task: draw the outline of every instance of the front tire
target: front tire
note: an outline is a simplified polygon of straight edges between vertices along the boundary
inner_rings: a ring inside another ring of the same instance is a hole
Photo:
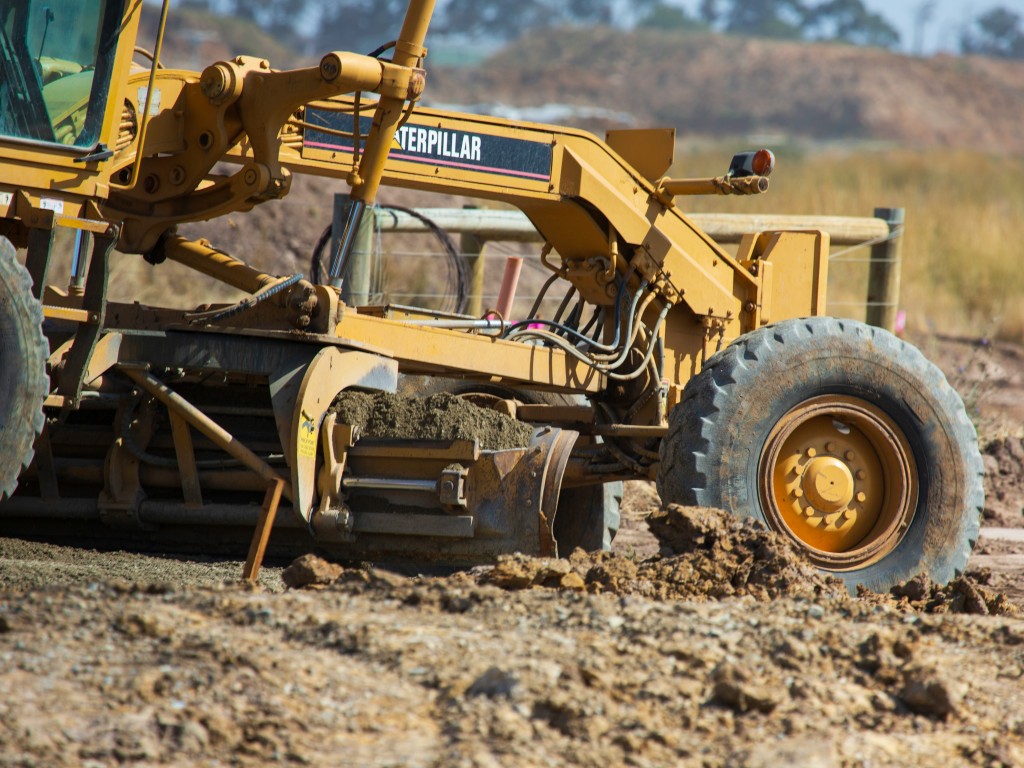
[[[48,345],[42,331],[43,314],[41,304],[33,297],[31,280],[26,270],[17,260],[15,249],[7,239],[0,237],[0,447],[0,500],[7,498],[17,487],[19,476],[32,460],[34,444],[44,425],[43,403],[48,393],[49,382],[46,372]]]
[[[745,335],[717,355],[687,384],[682,401],[671,414],[669,435],[664,439],[657,487],[663,501],[724,508],[739,516],[754,517],[792,540],[819,568],[842,578],[852,592],[861,585],[880,592],[921,573],[944,584],[964,569],[977,537],[983,500],[982,465],[976,434],[959,397],[940,371],[917,350],[885,331],[854,321],[818,317],[780,322]]]

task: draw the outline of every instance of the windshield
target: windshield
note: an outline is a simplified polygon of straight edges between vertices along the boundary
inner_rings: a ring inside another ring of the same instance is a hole
[[[124,0],[0,0],[0,136],[48,142],[85,148],[96,145],[102,124]]]

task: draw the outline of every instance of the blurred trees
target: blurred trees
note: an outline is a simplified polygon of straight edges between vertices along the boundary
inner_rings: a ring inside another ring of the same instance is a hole
[[[879,15],[867,10],[862,0],[702,0],[694,17],[674,0],[563,0],[438,0],[432,28],[434,34],[462,35],[499,41],[511,40],[535,29],[560,26],[604,24],[625,27],[637,25],[664,29],[709,28],[733,34],[791,39],[831,40],[893,48],[899,42],[898,32]],[[339,50],[367,51],[396,36],[407,5],[406,0],[338,0],[330,4],[308,0],[181,0],[181,5],[250,19],[295,47],[308,51]]]
[[[961,49],[964,53],[1016,59],[1024,58],[1024,29],[1020,15],[1003,7],[997,7],[977,17],[961,36]]]
[[[820,0],[816,3],[805,0],[702,0],[699,11],[700,19],[710,26],[734,34],[775,38],[832,41],[891,48],[899,44],[899,32],[879,14],[869,11],[861,0]]]

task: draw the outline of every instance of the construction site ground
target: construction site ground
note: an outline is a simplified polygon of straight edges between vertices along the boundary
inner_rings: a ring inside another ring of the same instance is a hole
[[[916,579],[890,595],[851,596],[796,557],[779,537],[707,510],[661,509],[649,484],[630,483],[614,553],[550,561],[511,558],[494,567],[441,576],[408,575],[367,564],[343,568],[320,561],[271,563],[255,588],[239,585],[240,560],[145,554],[0,537],[0,766],[228,765],[395,766],[903,766],[1024,766],[1024,453],[1024,355],[1019,348],[970,340],[917,339],[960,388],[984,436],[988,506],[970,572],[945,590]]]

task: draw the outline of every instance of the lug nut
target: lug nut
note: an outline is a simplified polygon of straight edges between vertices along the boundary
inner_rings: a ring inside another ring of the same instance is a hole
[[[865,502],[867,498],[867,495],[863,492],[858,492],[856,496],[857,501],[861,503]]]

